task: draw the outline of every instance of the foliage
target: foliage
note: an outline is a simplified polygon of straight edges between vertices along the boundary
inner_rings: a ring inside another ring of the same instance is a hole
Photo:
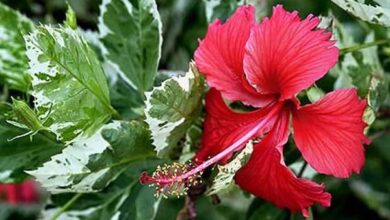
[[[245,164],[253,149],[251,143],[224,165],[218,165],[202,174],[205,182],[197,189],[191,188],[189,197],[164,199],[154,197],[154,189],[139,184],[139,174],[145,171],[152,172],[159,165],[177,160],[184,162],[191,160],[201,142],[204,113],[204,95],[207,89],[204,79],[191,60],[199,38],[203,38],[208,24],[218,19],[225,21],[238,6],[249,3],[256,6],[257,20],[268,14],[276,3],[283,3],[288,10],[297,10],[303,15],[311,13],[324,15],[321,26],[331,30],[341,53],[338,64],[314,86],[297,96],[302,103],[314,102],[335,88],[356,87],[361,97],[366,97],[370,106],[365,115],[369,127],[366,131],[373,141],[367,149],[366,165],[361,174],[346,180],[324,177],[308,167],[302,176],[326,184],[333,197],[331,209],[324,209],[314,206],[310,212],[314,219],[390,219],[390,151],[389,146],[390,70],[390,6],[386,0],[367,1],[359,0],[334,0],[330,3],[306,1],[301,2],[252,0],[206,0],[200,1],[172,0],[107,0],[69,1],[69,6],[64,0],[30,1],[5,1],[0,2],[0,131],[0,182],[20,182],[31,177],[40,183],[49,198],[33,208],[45,219],[173,219],[185,216],[188,205],[195,204],[198,219],[302,219],[301,215],[292,215],[244,192],[234,185],[234,173]],[[290,141],[284,153],[287,165],[298,174],[303,164],[294,144]],[[0,218],[27,219],[23,211],[0,205]],[[244,109],[238,103],[230,103],[238,109]],[[18,11],[28,14],[29,19]],[[20,213],[13,216],[10,212]]]
[[[157,72],[157,66],[160,58],[162,39],[162,25],[155,1],[151,0],[144,0],[131,2],[126,0],[104,0],[100,6],[99,29],[100,39],[102,43],[102,50],[105,57],[114,67],[122,78],[124,80],[141,94],[149,89],[153,84],[154,78]]]
[[[33,30],[33,23],[24,16],[4,5],[0,5],[0,56],[0,82],[5,85],[9,86],[11,88],[26,92],[30,89],[30,79],[27,74],[28,65],[27,62],[27,58],[25,55],[25,44],[22,36]]]
[[[152,132],[153,145],[154,145],[158,155],[162,157],[172,155],[172,151],[176,146],[180,147],[181,140],[186,138],[186,133],[189,128],[196,120],[199,114],[202,99],[202,95],[204,84],[202,77],[199,74],[194,64],[190,64],[190,67],[185,76],[172,78],[164,81],[161,86],[155,88],[150,92],[146,92],[146,106],[145,110],[146,120]]]
[[[125,122],[115,121],[101,127],[96,133],[89,137],[80,136],[77,138],[59,154],[53,156],[50,161],[43,164],[43,166],[31,171],[27,171],[28,174],[33,175],[49,192],[91,192],[100,190],[106,186],[124,171],[130,164],[153,156],[150,146],[147,130],[138,122]]]
[[[71,140],[81,133],[90,134],[107,121],[115,110],[111,107],[109,97],[108,88],[103,70],[94,52],[89,46],[85,40],[78,36],[77,32],[68,28],[54,28],[47,26],[40,26],[33,32],[25,37],[27,50],[26,53],[29,59],[29,73],[32,77],[32,81],[35,109],[37,110],[39,119],[43,119],[42,124],[57,135],[57,139],[67,141]]]
[[[367,5],[369,4],[364,4],[364,1],[350,0],[332,0],[334,3],[348,12],[358,17],[363,20],[374,23],[382,25],[388,27],[390,26],[390,5],[385,1],[379,0],[375,0],[375,2],[380,5],[375,6]]]

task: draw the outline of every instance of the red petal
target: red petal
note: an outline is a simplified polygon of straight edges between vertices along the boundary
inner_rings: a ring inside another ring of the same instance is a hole
[[[10,204],[16,204],[18,201],[18,196],[17,185],[15,184],[8,184],[6,185],[7,197],[7,202]]]
[[[256,125],[265,118],[273,106],[250,112],[241,113],[235,112],[228,108],[222,98],[220,92],[214,89],[211,89],[206,96],[206,110],[207,114],[205,120],[204,127],[204,131],[202,139],[202,148],[197,153],[195,161],[200,162],[206,160],[209,156],[213,156],[220,152],[227,147],[232,144],[246,134],[249,130],[253,129]],[[269,130],[273,123],[273,118],[267,125],[256,134],[260,135]],[[227,158],[221,162],[226,162]]]
[[[273,203],[280,208],[287,208],[294,212],[301,211],[304,216],[308,218],[308,208],[312,205],[317,202],[326,207],[330,206],[331,195],[324,191],[324,186],[306,179],[297,178],[285,165],[283,159],[283,145],[288,141],[289,116],[290,114],[288,109],[284,109],[275,125],[267,136],[258,144],[254,145],[254,150],[248,163],[238,171],[235,178],[237,183],[245,190],[253,194]]]
[[[246,46],[246,51],[244,59],[244,69],[248,80],[259,92],[268,94],[279,93],[281,100],[292,98],[298,92],[311,86],[317,80],[324,76],[336,63],[338,59],[338,49],[334,46],[334,42],[330,41],[331,33],[321,29],[315,29],[320,21],[317,17],[310,15],[304,20],[301,21],[296,11],[290,13],[284,10],[282,6],[280,4],[274,8],[273,15],[270,19],[266,18],[259,24],[252,28],[251,34]]]
[[[274,96],[260,96],[249,84],[245,78],[243,67],[244,48],[250,34],[250,30],[255,23],[255,15],[253,6],[243,6],[238,8],[234,14],[223,24],[218,20],[209,26],[205,39],[201,41],[199,46],[194,55],[196,64],[199,69],[206,77],[208,85],[222,92],[223,96],[231,100],[240,101],[255,106],[264,106],[273,100]]]
[[[30,180],[23,182],[20,186],[20,192],[21,200],[24,202],[28,203],[32,203],[38,201],[38,197],[37,186],[35,182]]]
[[[343,178],[348,177],[354,172],[359,172],[365,161],[363,143],[368,143],[368,139],[364,135],[363,131],[366,126],[362,119],[363,113],[366,107],[366,100],[360,100],[355,89],[341,89],[330,93],[315,103],[307,105],[293,112],[293,123],[295,143],[301,152],[306,161],[317,171],[324,174],[328,174]]]

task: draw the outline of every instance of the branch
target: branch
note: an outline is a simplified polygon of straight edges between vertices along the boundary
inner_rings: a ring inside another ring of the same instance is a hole
[[[58,217],[70,208],[83,194],[79,193],[80,194],[77,194],[71,198],[68,202],[57,211],[56,211],[50,219],[53,220],[59,219],[58,218]]]
[[[357,45],[350,47],[340,49],[340,56],[348,53],[353,52],[370,47],[379,45],[383,44],[390,43],[390,39],[384,39],[380,40],[367,43]]]

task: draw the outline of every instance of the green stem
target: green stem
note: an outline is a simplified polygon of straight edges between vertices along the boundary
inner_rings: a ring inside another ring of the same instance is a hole
[[[379,45],[383,44],[390,43],[390,39],[383,39],[381,40],[375,41],[367,43],[357,45],[345,48],[340,49],[340,55],[344,55],[348,53],[353,52],[370,47]]]
[[[298,178],[302,177],[304,173],[307,166],[307,162],[305,160],[304,163],[301,168],[297,176]]]
[[[7,86],[5,84],[3,88],[3,93],[0,99],[2,100],[0,101],[6,102],[9,98],[9,91]]]
[[[56,212],[54,214],[50,219],[53,220],[55,220],[69,208],[84,194],[78,193],[80,194],[77,194],[71,199],[60,209]]]
[[[113,119],[119,120],[122,119],[121,115],[115,110],[117,109],[114,109],[110,104],[109,108],[112,114]]]

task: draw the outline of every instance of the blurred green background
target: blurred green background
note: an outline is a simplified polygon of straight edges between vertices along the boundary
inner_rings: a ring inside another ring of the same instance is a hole
[[[316,206],[312,209],[315,219],[390,219],[390,108],[386,102],[379,108],[376,120],[370,129],[369,134],[373,141],[367,148],[367,159],[366,164],[360,175],[353,175],[350,179],[344,180],[336,179],[332,177],[316,176],[314,180],[326,183],[326,188],[332,195],[332,206],[326,209]],[[164,30],[162,56],[160,64],[160,70],[186,70],[198,43],[198,39],[203,38],[207,29],[207,22],[205,6],[206,1],[198,0],[157,0],[160,14],[162,18]],[[300,215],[290,216],[287,212],[276,209],[270,204],[264,202],[260,199],[253,199],[242,193],[234,193],[221,198],[221,203],[211,208],[211,198],[202,198],[198,205],[198,219],[298,219]],[[346,13],[329,1],[317,1],[309,0],[293,1],[289,0],[279,1],[266,1],[258,0],[253,2],[263,6],[258,15],[269,15],[274,4],[281,3],[289,10],[298,10],[302,18],[311,13],[317,15],[333,15],[341,22],[342,26],[357,43],[363,42],[369,32],[373,31],[376,39],[390,38],[390,31],[385,28],[360,21]],[[37,23],[60,23],[64,20],[67,7],[66,1],[62,0],[1,0],[7,5],[22,12]],[[68,1],[76,13],[79,26],[84,29],[96,30],[100,0],[70,0]],[[35,214],[24,207],[20,209],[3,204],[0,208],[0,219],[34,219]],[[178,200],[164,200],[158,215],[159,219],[175,219],[178,211],[183,207],[183,199]],[[378,48],[379,62],[388,78],[390,69],[390,45],[383,45]],[[328,91],[333,89],[336,78],[330,75],[320,81],[318,85],[324,90]],[[227,19],[237,1],[231,0],[226,3],[220,14],[222,19]],[[296,160],[299,156],[293,154],[286,157],[287,162]]]

